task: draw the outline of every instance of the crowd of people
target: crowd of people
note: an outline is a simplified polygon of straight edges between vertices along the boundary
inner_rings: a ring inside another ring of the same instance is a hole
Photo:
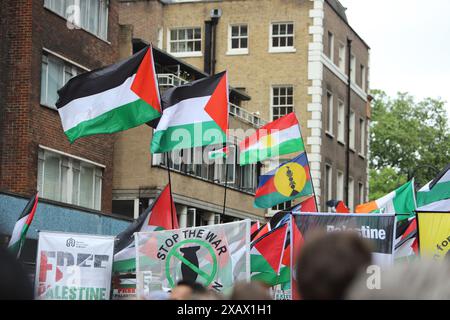
[[[450,261],[430,261],[418,258],[413,261],[396,263],[391,268],[383,269],[377,274],[377,269],[370,269],[373,263],[369,245],[354,233],[340,233],[315,234],[307,239],[299,254],[295,276],[296,288],[301,299],[308,300],[342,300],[346,299],[357,300],[418,299],[450,299]],[[181,281],[169,292],[152,292],[147,299],[160,300],[220,300],[224,299],[237,300],[269,300],[273,299],[270,288],[259,282],[246,282],[236,283],[230,296],[224,296],[198,283],[192,283],[185,281]],[[0,250],[0,300],[9,299],[33,299],[33,290],[23,267],[7,250]]]

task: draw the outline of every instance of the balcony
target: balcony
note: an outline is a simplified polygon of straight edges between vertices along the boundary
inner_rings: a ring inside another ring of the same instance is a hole
[[[245,122],[249,123],[254,126],[258,128],[266,124],[267,122],[254,114],[249,112],[242,108],[234,104],[230,103],[230,114],[236,117]],[[170,73],[163,73],[158,75],[158,80],[161,92],[163,92],[169,88],[179,86],[184,84],[188,82],[188,81],[174,74]]]

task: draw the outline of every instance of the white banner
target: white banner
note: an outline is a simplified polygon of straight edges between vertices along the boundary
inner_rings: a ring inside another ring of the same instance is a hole
[[[35,298],[43,300],[109,300],[110,294],[111,276],[114,245],[114,237],[50,232],[40,232],[39,237],[37,254],[35,284]]]
[[[135,234],[136,247],[137,285],[137,299],[149,297],[152,291],[169,291],[181,280],[197,282],[218,292],[229,294],[235,281],[249,281],[250,277],[250,219],[231,223],[173,230],[139,233]]]

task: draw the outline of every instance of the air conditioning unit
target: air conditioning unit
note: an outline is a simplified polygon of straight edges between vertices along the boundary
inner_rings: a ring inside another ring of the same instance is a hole
[[[220,9],[212,9],[210,13],[210,17],[213,18],[220,18],[222,14],[222,10]]]

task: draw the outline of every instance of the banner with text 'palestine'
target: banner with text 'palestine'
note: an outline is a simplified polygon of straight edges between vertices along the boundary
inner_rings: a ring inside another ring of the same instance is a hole
[[[37,255],[35,285],[35,298],[41,300],[109,300],[110,294],[111,277],[114,243],[114,237],[50,232],[40,232],[39,237]]]
[[[445,259],[450,261],[450,212],[446,213],[428,212],[418,212],[417,215],[419,238],[419,248],[420,256],[430,258],[434,260],[443,260]]]
[[[152,291],[167,291],[173,288],[181,280],[193,282],[197,282],[218,292],[229,294],[235,281],[245,281],[250,279],[250,219],[231,223],[173,230],[168,230],[153,232],[140,232],[135,234],[136,247],[137,289],[137,299],[148,297]]]

